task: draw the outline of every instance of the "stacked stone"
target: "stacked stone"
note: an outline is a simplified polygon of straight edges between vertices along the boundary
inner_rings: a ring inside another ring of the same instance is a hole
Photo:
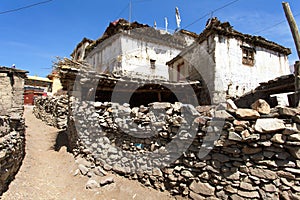
[[[62,129],[66,128],[67,123],[68,111],[68,98],[65,94],[60,96],[51,96],[43,97],[45,96],[37,97],[35,100],[33,111],[34,115],[39,119],[40,119],[48,124],[47,125],[53,126]]]
[[[147,107],[143,106],[131,108],[127,104],[123,105],[108,102],[104,103],[82,102],[78,104],[72,104],[68,129],[69,139],[73,142],[74,152],[81,153],[94,164],[87,169],[91,177],[96,167],[102,166],[104,170],[111,170],[117,173],[139,181],[146,185],[161,190],[167,190],[176,195],[182,195],[194,199],[298,199],[300,194],[300,109],[281,107],[271,109],[265,101],[259,100],[253,104],[251,109],[247,108],[238,108],[229,100],[226,105],[212,106],[200,106],[195,108],[190,105],[163,103],[152,103]]]
[[[0,197],[3,192],[7,190],[9,184],[14,178],[14,177],[22,163],[22,161],[25,155],[25,135],[24,137],[25,129],[25,124],[23,118],[18,118],[6,116],[0,116]]]

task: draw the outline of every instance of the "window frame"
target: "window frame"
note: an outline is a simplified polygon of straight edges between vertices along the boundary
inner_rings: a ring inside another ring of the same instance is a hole
[[[242,64],[249,66],[254,66],[255,64],[255,54],[256,52],[254,48],[245,46],[241,46],[242,54]]]

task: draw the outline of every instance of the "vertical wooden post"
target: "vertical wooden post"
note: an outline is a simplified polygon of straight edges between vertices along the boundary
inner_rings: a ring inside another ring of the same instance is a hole
[[[283,8],[287,19],[291,30],[296,47],[298,55],[299,60],[300,58],[300,37],[297,25],[294,18],[289,5],[287,2],[282,2]]]
[[[296,61],[295,66],[294,64],[295,82],[295,106],[298,107],[296,106],[300,107],[300,101],[299,103],[300,99],[300,61]]]
[[[158,101],[161,102],[162,101],[161,92],[158,92]]]

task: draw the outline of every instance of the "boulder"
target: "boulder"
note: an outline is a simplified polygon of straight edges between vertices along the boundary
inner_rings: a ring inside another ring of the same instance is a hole
[[[289,117],[296,116],[298,114],[300,114],[300,108],[294,108],[284,107],[280,107],[278,110],[280,115],[285,116],[291,116]]]
[[[88,182],[86,184],[86,189],[94,189],[99,187],[99,183],[96,181],[92,179],[88,180]]]
[[[269,114],[270,112],[270,106],[266,101],[262,99],[258,99],[258,100],[254,102],[251,106],[251,108],[257,111],[262,114]]]
[[[261,133],[269,133],[279,131],[285,129],[284,121],[280,119],[274,118],[266,118],[262,119],[257,119],[257,120],[254,127],[255,130]]]
[[[213,196],[215,191],[215,188],[213,187],[208,183],[204,183],[193,181],[189,187],[191,190],[198,194],[201,194],[207,196]]]
[[[237,117],[240,119],[244,119],[248,120],[257,119],[261,116],[260,115],[256,110],[243,108],[238,108],[240,109],[237,109],[235,113],[236,113]]]

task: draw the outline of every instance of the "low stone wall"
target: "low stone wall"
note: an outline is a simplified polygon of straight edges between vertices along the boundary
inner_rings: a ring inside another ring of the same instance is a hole
[[[153,103],[147,107],[131,108],[127,105],[120,105],[112,103],[84,102],[76,104],[72,103],[70,117],[68,124],[68,135],[75,154],[84,154],[87,159],[95,164],[87,166],[81,166],[82,171],[91,177],[99,172],[99,168],[112,171],[130,178],[138,180],[145,185],[161,190],[167,190],[176,195],[181,195],[194,199],[299,199],[300,193],[300,111],[296,109],[286,108],[260,109],[259,105],[254,109],[238,109],[232,104],[228,104],[225,111],[223,105],[195,107],[189,105],[162,103]]]
[[[25,126],[23,117],[20,119],[12,118],[5,116],[0,116],[0,195],[7,190],[8,184],[13,180],[15,175],[18,171],[23,159],[25,155]]]
[[[24,84],[24,79],[26,76],[26,71],[15,69],[3,67],[0,66],[0,199],[2,194],[2,193],[6,191],[10,182],[13,180],[21,165],[25,154],[25,126],[23,114],[24,110],[23,102]]]
[[[33,112],[36,117],[36,118],[40,119],[46,123],[48,125],[53,126],[59,129],[63,129],[66,128],[67,123],[68,109],[68,99],[67,95],[64,95],[60,96],[55,96],[51,97],[51,96],[44,97],[44,96],[36,98],[34,104]]]

